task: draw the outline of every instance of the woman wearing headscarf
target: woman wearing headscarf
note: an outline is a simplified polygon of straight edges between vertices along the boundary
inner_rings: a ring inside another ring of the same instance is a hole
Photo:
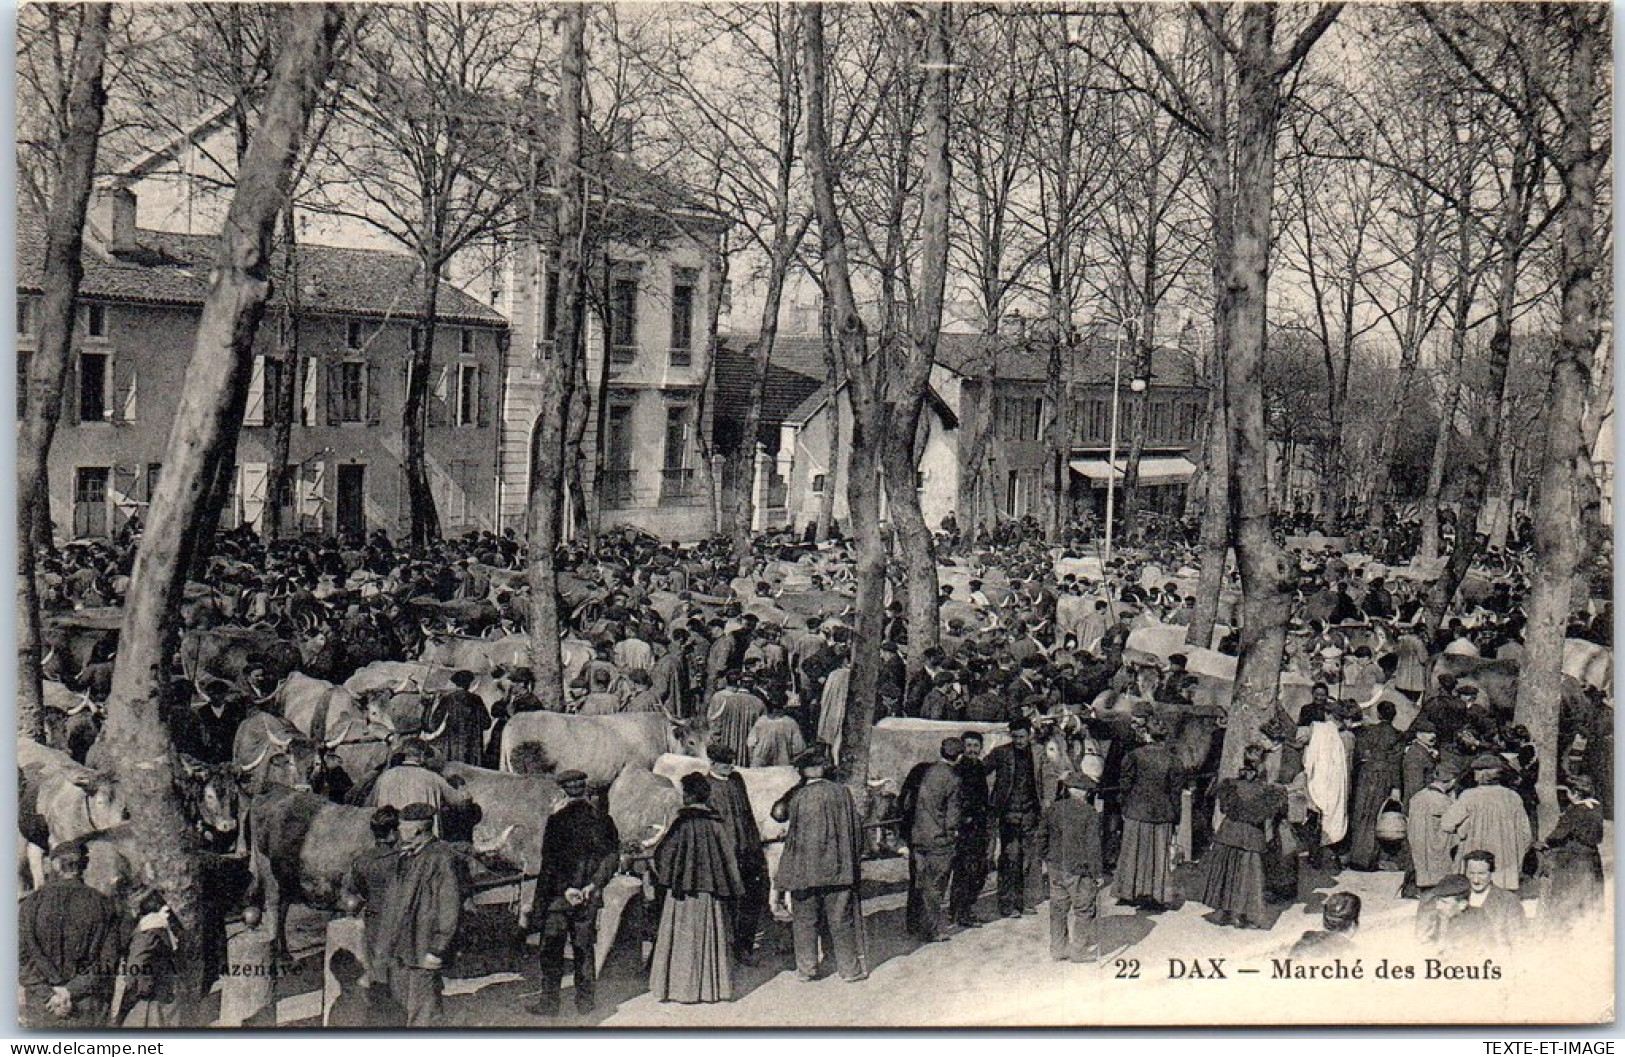
[[[710,783],[704,774],[690,774],[682,779],[683,804],[670,830],[655,849],[653,863],[654,880],[665,896],[651,964],[650,989],[656,1000],[689,1003],[727,1001],[733,998],[729,931],[730,905],[744,893],[731,839],[717,811],[710,806]]]
[[[1239,775],[1219,782],[1217,797],[1223,820],[1206,859],[1204,887],[1199,901],[1219,912],[1219,924],[1248,928],[1265,928],[1264,854],[1267,844],[1267,825],[1286,814],[1287,800],[1285,789],[1267,782],[1261,777],[1265,750],[1262,745],[1247,746]]]
[[[1123,833],[1113,892],[1120,901],[1159,910],[1176,901],[1172,879],[1171,848],[1180,814],[1180,795],[1185,776],[1183,766],[1166,741],[1172,731],[1164,718],[1153,716],[1147,725],[1148,742],[1131,752],[1123,762],[1121,774]]]

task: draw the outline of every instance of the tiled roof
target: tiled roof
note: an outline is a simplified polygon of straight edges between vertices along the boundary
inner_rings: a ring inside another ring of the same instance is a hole
[[[82,255],[84,269],[81,296],[112,301],[172,305],[201,305],[206,295],[211,264],[218,247],[218,237],[137,229],[137,250],[110,256],[87,244]],[[302,311],[374,317],[418,318],[418,263],[409,256],[378,251],[300,244],[297,249]],[[45,247],[45,227],[39,216],[23,213],[18,218],[17,261],[19,289],[39,291]],[[506,325],[506,318],[456,287],[442,281],[438,301],[438,316],[442,322],[498,326]],[[283,305],[286,291],[273,285],[271,305]]]
[[[1001,336],[997,353],[996,378],[1009,380],[1042,382],[1047,380],[1049,355],[1047,344],[1037,339]],[[1113,373],[1113,358],[1118,349],[1115,335],[1100,331],[1084,333],[1073,353],[1074,361],[1069,372],[1063,363],[1063,375],[1070,381],[1081,384],[1110,384]],[[980,334],[944,333],[939,336],[937,364],[964,377],[979,377],[986,374],[990,365],[987,339]],[[1153,378],[1162,385],[1198,385],[1202,382],[1196,375],[1191,356],[1179,349],[1162,347],[1153,352]]]
[[[809,395],[822,388],[825,376],[821,341],[816,365],[800,350],[791,347],[788,339],[779,339],[775,344],[773,360],[770,365],[760,425],[773,428],[793,420],[792,413]],[[748,409],[755,371],[754,354],[750,340],[726,337],[719,345],[715,368],[716,418],[742,422]]]

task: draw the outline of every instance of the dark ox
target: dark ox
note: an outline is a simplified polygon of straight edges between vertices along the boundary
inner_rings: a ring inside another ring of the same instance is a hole
[[[241,680],[251,659],[259,659],[273,680],[281,681],[298,668],[302,660],[298,645],[273,630],[230,626],[186,631],[182,636],[179,657],[183,673],[196,686],[204,674],[234,682]]]
[[[40,662],[46,678],[59,680],[73,689],[82,689],[81,673],[98,655],[107,656],[116,648],[122,617],[122,609],[107,607],[77,611],[46,618],[42,630],[43,655]]]

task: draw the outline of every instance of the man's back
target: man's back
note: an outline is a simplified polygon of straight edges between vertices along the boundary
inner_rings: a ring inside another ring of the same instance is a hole
[[[778,879],[779,887],[791,891],[821,887],[855,885],[858,880],[858,819],[852,795],[844,786],[825,780],[815,780],[790,793],[788,805],[788,826]]]

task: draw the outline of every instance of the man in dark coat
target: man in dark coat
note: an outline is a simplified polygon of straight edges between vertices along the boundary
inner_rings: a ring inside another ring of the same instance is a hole
[[[965,748],[958,737],[947,737],[940,743],[941,760],[920,765],[909,777],[914,780],[906,785],[900,807],[910,854],[910,885],[906,917],[910,933],[926,943],[947,939],[942,907],[957,846],[961,820],[961,781],[955,767]]]
[[[1383,805],[1390,798],[1400,800],[1403,783],[1401,761],[1407,739],[1393,724],[1397,711],[1393,702],[1383,701],[1377,705],[1378,722],[1358,727],[1354,732],[1354,769],[1352,803],[1350,813],[1350,867],[1357,870],[1370,871],[1378,866],[1377,820]]]
[[[994,776],[990,806],[994,817],[998,820],[1000,844],[998,894],[999,909],[1007,918],[1035,913],[1042,896],[1037,841],[1043,809],[1052,797],[1053,787],[1044,774],[1044,759],[1033,743],[1031,722],[1022,716],[1009,723],[1012,742],[996,747],[988,756],[988,771]]]
[[[849,983],[868,978],[858,895],[862,841],[860,821],[851,791],[825,777],[831,765],[828,747],[820,742],[797,759],[802,780],[773,806],[772,817],[788,826],[778,877],[780,887],[792,893],[792,928],[798,978],[808,982],[818,976],[820,932],[827,933],[840,976]]]
[[[982,759],[983,737],[971,730],[960,736],[965,751],[956,764],[955,771],[960,783],[960,830],[953,863],[950,891],[950,914],[955,923],[965,927],[976,927],[980,924],[974,917],[974,907],[989,874],[990,827],[990,802],[987,767]]]
[[[717,745],[709,749],[711,765],[707,778],[711,785],[709,803],[720,817],[725,833],[729,836],[742,887],[739,898],[732,901],[734,961],[743,964],[754,964],[753,951],[759,925],[766,911],[771,890],[766,857],[743,777],[733,770],[736,758],[731,747]]]
[[[450,677],[455,688],[440,697],[436,710],[437,714],[431,720],[431,729],[443,727],[437,746],[446,761],[480,767],[484,758],[484,735],[491,723],[491,716],[482,699],[470,692],[475,674],[466,670],[459,670]]]
[[[385,982],[396,1000],[405,1008],[407,1027],[432,1027],[441,1014],[442,970],[456,935],[463,898],[460,869],[455,852],[433,833],[438,813],[431,804],[408,804],[400,813],[398,850],[392,860],[394,869],[385,890],[378,916],[377,963],[369,968],[370,975]]]
[[[602,905],[602,890],[613,876],[619,860],[619,838],[613,821],[586,798],[586,774],[570,769],[557,776],[566,798],[554,811],[546,825],[531,920],[540,923],[541,994],[527,1010],[535,1016],[557,1016],[567,939],[571,947],[574,970],[575,1005],[579,1014],[591,1013],[595,1008],[597,914]]]
[[[25,1027],[55,1029],[105,1027],[116,969],[123,944],[123,920],[114,902],[85,884],[82,878],[89,860],[84,844],[72,843],[54,849],[49,859],[50,880],[21,900],[18,910],[20,955],[18,980],[21,990],[20,1020]]]

